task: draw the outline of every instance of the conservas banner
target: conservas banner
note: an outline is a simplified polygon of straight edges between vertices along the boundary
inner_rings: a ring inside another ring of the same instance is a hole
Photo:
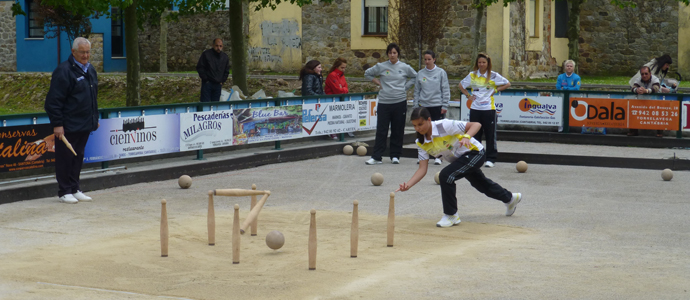
[[[233,119],[231,110],[185,113],[179,115],[180,119],[180,151],[185,151],[231,146],[233,142]]]
[[[642,129],[665,130],[678,130],[679,126],[679,102],[668,100],[648,100],[626,99],[584,98],[571,98],[571,104],[569,110],[569,126],[575,126]]]
[[[101,119],[99,129],[91,133],[85,149],[85,162],[96,162],[169,153],[180,152],[180,130],[178,113],[167,115],[156,115],[126,118],[106,119]]]
[[[50,124],[33,125],[4,127],[0,127],[0,172],[8,172],[40,168],[53,166],[55,161],[54,147],[55,143],[53,128]]]

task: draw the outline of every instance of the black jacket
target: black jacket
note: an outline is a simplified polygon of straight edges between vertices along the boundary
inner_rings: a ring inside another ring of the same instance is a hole
[[[94,131],[98,128],[99,112],[98,114],[97,95],[98,87],[97,72],[93,66],[89,66],[86,74],[75,62],[74,57],[70,55],[67,61],[60,63],[57,68],[53,72],[49,91],[46,98],[44,107],[53,127],[63,126],[65,132],[87,132]]]
[[[307,74],[303,77],[302,82],[302,96],[315,95],[324,95],[323,84],[323,80],[322,76],[314,73],[310,73],[312,74]]]
[[[207,49],[202,54],[197,64],[196,68],[200,78],[204,81],[208,81],[216,83],[224,83],[228,78],[230,69],[229,64],[229,58],[227,54],[223,52],[218,53],[211,49]]]

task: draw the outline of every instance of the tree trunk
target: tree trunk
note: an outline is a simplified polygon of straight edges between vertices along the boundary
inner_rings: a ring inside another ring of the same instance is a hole
[[[475,16],[474,25],[472,29],[471,28],[471,33],[473,37],[473,44],[472,55],[470,59],[473,61],[477,56],[479,52],[481,37],[481,26],[483,19],[484,12],[486,7],[485,5],[479,3],[479,0],[473,0],[473,6],[475,6],[476,15]]]
[[[229,21],[231,41],[232,77],[233,84],[239,87],[245,95],[249,95],[247,80],[247,53],[245,43],[244,27],[243,20],[244,16],[242,7],[244,0],[231,0],[229,3]]]
[[[137,28],[137,15],[136,10],[138,0],[133,0],[131,4],[124,9],[125,37],[127,64],[126,106],[140,106],[140,66]]]
[[[568,38],[569,58],[575,62],[575,73],[579,73],[579,54],[580,14],[580,5],[585,0],[569,0],[571,5],[570,9],[567,34]]]
[[[167,22],[165,18],[168,14],[167,8],[161,15],[160,26],[160,47],[159,51],[160,61],[160,73],[168,73],[167,60],[167,43],[168,29]]]

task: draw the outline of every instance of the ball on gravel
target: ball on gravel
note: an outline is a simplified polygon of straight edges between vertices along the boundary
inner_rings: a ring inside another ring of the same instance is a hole
[[[378,173],[374,173],[371,177],[371,181],[373,185],[378,186],[379,186],[384,182],[384,178],[382,174]]]
[[[187,188],[191,187],[192,183],[192,179],[190,176],[186,175],[182,175],[178,180],[178,182],[179,186],[183,189],[187,189]]]
[[[353,147],[351,145],[347,145],[343,147],[343,154],[347,155],[351,155],[354,151]]]
[[[440,184],[440,178],[439,180],[440,172],[437,172],[434,177],[434,179],[436,183],[436,184]]]
[[[667,168],[662,171],[661,176],[664,181],[668,181],[672,180],[673,176],[673,171]]]
[[[357,154],[361,156],[365,156],[367,153],[367,148],[364,146],[359,146],[356,151],[357,151]]]
[[[273,231],[269,232],[266,237],[266,243],[268,247],[274,250],[280,249],[284,244],[285,240],[284,236],[281,232],[277,231]]]
[[[520,173],[524,173],[526,172],[528,168],[528,164],[524,161],[519,161],[516,165],[516,170]]]

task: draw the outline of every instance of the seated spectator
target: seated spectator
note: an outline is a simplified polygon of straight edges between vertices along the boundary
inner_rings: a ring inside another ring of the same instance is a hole
[[[580,90],[581,81],[580,77],[574,73],[575,63],[573,60],[566,60],[564,63],[564,71],[566,72],[558,76],[556,86],[557,90]]]
[[[639,72],[640,76],[637,80],[634,76],[631,80],[631,91],[639,95],[646,94],[659,93],[661,88],[659,80],[656,76],[652,75],[650,67],[645,65],[641,67]],[[637,136],[639,131],[636,129],[630,129],[628,136]],[[663,130],[657,130],[657,137],[663,137]]]
[[[649,62],[644,65],[650,68],[651,74],[659,79],[660,87],[661,85],[660,92],[663,93],[669,93],[677,88],[677,81],[673,79],[666,79],[666,75],[670,69],[672,62],[670,55],[666,54],[661,56],[653,59]],[[629,81],[629,85],[633,86],[634,81],[638,80],[641,76],[640,71]]]
[[[301,91],[303,96],[316,95],[324,95],[323,86],[323,78],[321,74],[322,68],[321,63],[317,60],[312,60],[307,62],[300,72],[299,80],[303,81],[302,82],[302,87]]]

